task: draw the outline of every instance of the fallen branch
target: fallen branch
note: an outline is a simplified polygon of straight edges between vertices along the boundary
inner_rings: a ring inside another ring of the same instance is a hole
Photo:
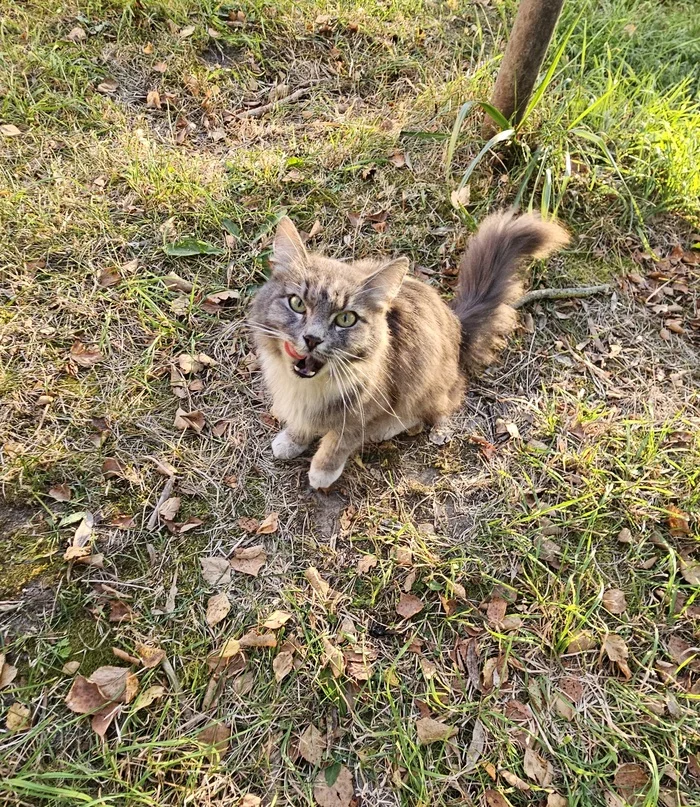
[[[316,83],[299,89],[287,96],[276,100],[262,106],[239,112],[236,116],[237,120],[254,117],[259,117],[276,108],[281,105],[291,103],[309,94],[316,84]]]
[[[562,288],[548,288],[532,290],[513,303],[511,307],[518,309],[537,301],[544,300],[552,300],[582,298],[591,296],[609,291],[610,287],[608,284],[594,286]]]
[[[173,476],[169,477],[147,524],[147,529],[152,530],[156,527],[158,520],[160,508],[171,495],[174,485],[175,480]]]

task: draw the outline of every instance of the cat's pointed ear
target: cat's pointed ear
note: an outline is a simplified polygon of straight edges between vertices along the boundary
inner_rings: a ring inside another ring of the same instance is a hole
[[[279,270],[283,271],[297,265],[305,263],[307,254],[299,233],[290,219],[285,215],[279,220],[274,240],[272,260],[274,270]]]
[[[367,297],[377,305],[388,305],[398,293],[409,267],[409,260],[405,257],[400,257],[383,265],[368,278],[364,288],[369,291]]]

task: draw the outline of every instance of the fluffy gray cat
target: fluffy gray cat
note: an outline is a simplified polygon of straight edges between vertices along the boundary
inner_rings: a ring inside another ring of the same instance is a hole
[[[348,458],[366,442],[381,441],[422,425],[439,426],[460,406],[468,375],[491,361],[503,338],[512,328],[516,317],[509,304],[522,292],[516,275],[523,257],[543,257],[569,240],[563,227],[530,214],[516,217],[511,212],[489,215],[472,238],[460,264],[457,296],[450,308],[431,287],[408,275],[408,258],[344,262],[307,252],[294,225],[286,216],[279,223],[274,242],[271,279],[258,291],[252,307],[250,324],[275,415],[286,426],[271,443],[274,457],[287,460],[302,455],[317,438],[321,438],[310,465],[309,480],[313,488],[328,488],[340,476]]]

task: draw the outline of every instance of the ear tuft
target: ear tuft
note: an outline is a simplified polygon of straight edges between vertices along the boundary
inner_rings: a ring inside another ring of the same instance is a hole
[[[307,257],[306,251],[298,231],[290,219],[286,215],[279,220],[274,240],[272,260],[275,269],[285,269],[305,262]]]
[[[409,267],[409,260],[405,257],[400,257],[383,265],[367,279],[365,287],[369,293],[368,297],[377,305],[389,305],[399,291]]]

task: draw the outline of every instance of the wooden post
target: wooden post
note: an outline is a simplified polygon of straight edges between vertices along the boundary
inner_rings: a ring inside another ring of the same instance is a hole
[[[517,12],[513,27],[498,74],[490,102],[514,125],[520,121],[532,94],[541,67],[558,20],[564,0],[521,0]],[[487,116],[484,121],[482,131],[484,137],[490,137],[498,131],[497,126],[491,118]]]

